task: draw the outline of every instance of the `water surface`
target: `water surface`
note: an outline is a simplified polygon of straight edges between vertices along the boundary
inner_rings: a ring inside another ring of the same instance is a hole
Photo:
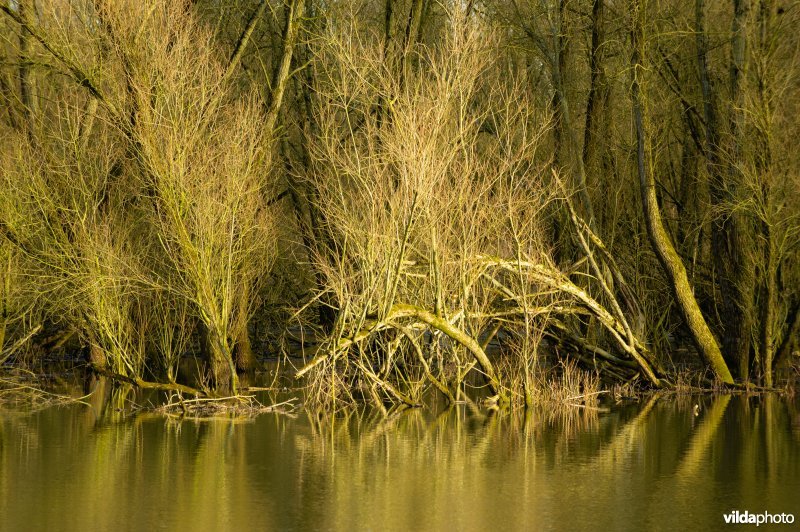
[[[609,413],[536,411],[526,416],[493,415],[463,406],[439,412],[418,409],[387,416],[369,410],[323,419],[302,412],[296,417],[269,413],[250,420],[178,421],[152,415],[129,416],[115,408],[113,400],[95,406],[75,405],[32,412],[0,412],[0,530],[459,530],[705,530],[726,528],[722,515],[734,511],[792,513],[800,520],[800,401],[773,397],[720,397],[646,399],[637,404],[615,407]]]

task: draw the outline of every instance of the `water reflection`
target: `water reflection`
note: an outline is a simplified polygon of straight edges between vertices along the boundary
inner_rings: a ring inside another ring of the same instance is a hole
[[[3,413],[0,425],[0,529],[5,530],[161,530],[418,529],[509,530],[722,528],[722,515],[733,510],[792,512],[800,519],[800,437],[797,402],[774,396],[661,399],[653,398],[606,413],[535,411],[522,415],[490,415],[464,407],[434,412],[416,409],[388,414],[363,411],[335,417],[263,415],[253,420],[177,421],[151,415],[126,416],[121,407],[133,392],[96,381],[91,406],[79,405],[24,414]]]

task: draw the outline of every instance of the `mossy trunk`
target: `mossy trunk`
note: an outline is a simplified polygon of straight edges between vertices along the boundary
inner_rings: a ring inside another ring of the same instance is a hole
[[[238,377],[230,351],[224,344],[216,333],[211,333],[209,336],[209,344],[210,364],[212,372],[213,387],[214,393],[221,396],[232,395],[237,395],[239,386],[238,383]]]
[[[247,325],[245,322],[239,329],[237,336],[234,350],[235,366],[237,370],[247,372],[252,371],[256,368],[258,363],[252,348]]]
[[[762,237],[765,241],[764,258],[765,271],[764,275],[763,298],[761,305],[761,328],[760,332],[761,348],[762,375],[764,386],[773,387],[773,374],[775,350],[774,331],[778,304],[777,297],[777,266],[775,257],[776,253],[773,235],[770,228],[767,224],[763,224]]]
[[[236,369],[240,371],[251,371],[255,369],[257,365],[257,361],[250,342],[248,322],[251,314],[250,309],[252,293],[251,288],[251,283],[247,280],[243,285],[241,294],[239,295],[234,337],[234,359]]]
[[[238,391],[238,378],[230,351],[220,336],[203,322],[199,322],[198,327],[201,355],[207,359],[211,372],[211,387],[216,395],[235,395]]]
[[[107,358],[104,353],[102,349],[96,342],[92,341],[88,348],[87,358],[90,363],[94,366],[100,368],[106,368],[108,365]]]
[[[733,379],[719,347],[699,307],[684,266],[663,223],[656,195],[656,183],[648,156],[646,141],[644,102],[641,78],[645,71],[644,59],[645,54],[642,7],[639,0],[631,0],[632,27],[631,31],[632,49],[631,65],[633,74],[632,89],[633,110],[637,145],[637,168],[640,184],[642,205],[649,239],[657,255],[673,291],[679,309],[698,351],[705,362],[710,365],[715,375],[722,381],[729,384],[733,383]]]

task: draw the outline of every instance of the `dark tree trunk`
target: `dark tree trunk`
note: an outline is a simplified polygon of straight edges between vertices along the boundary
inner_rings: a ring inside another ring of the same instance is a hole
[[[588,168],[597,150],[595,145],[599,138],[599,122],[602,115],[603,102],[606,90],[603,64],[604,60],[605,33],[604,26],[604,0],[594,0],[592,12],[592,40],[590,54],[590,83],[587,101],[586,118],[582,156],[584,168]]]
[[[250,315],[249,308],[252,296],[249,283],[247,283],[241,294],[239,301],[239,307],[237,311],[234,344],[234,356],[236,369],[243,371],[253,371],[257,366],[257,361],[251,345],[248,326]]]
[[[747,258],[752,252],[752,244],[746,235],[744,215],[733,213],[729,216],[716,216],[711,223],[711,237],[712,253],[721,302],[719,307],[720,322],[718,326],[723,355],[731,366],[737,368],[738,377],[742,380],[749,379],[750,330],[753,322],[752,313],[755,278]],[[723,210],[733,203],[737,186],[741,178],[737,169],[741,123],[741,83],[744,66],[744,19],[746,12],[745,0],[736,0],[733,28],[731,71],[731,96],[734,106],[731,122],[731,128],[734,147],[727,164],[722,163],[717,101],[708,67],[708,40],[705,25],[705,9],[704,0],[695,0],[696,38],[698,71],[703,97],[703,113],[705,125],[703,144],[709,181],[709,196],[713,210]]]
[[[34,142],[34,135],[35,123],[34,118],[35,114],[34,107],[34,90],[30,67],[32,63],[29,32],[23,28],[20,28],[19,39],[19,66],[18,70],[20,93],[20,99],[22,104],[23,120],[26,132],[31,142]],[[17,3],[20,17],[29,23],[31,18],[33,5],[27,0],[19,0]]]

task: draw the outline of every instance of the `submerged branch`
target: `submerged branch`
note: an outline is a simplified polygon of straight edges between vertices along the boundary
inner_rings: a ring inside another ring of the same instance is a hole
[[[138,377],[130,377],[111,371],[108,369],[92,363],[89,367],[96,373],[120,382],[131,384],[139,388],[183,393],[199,397],[206,397],[206,393],[190,386],[176,383],[163,383],[146,381]]]

